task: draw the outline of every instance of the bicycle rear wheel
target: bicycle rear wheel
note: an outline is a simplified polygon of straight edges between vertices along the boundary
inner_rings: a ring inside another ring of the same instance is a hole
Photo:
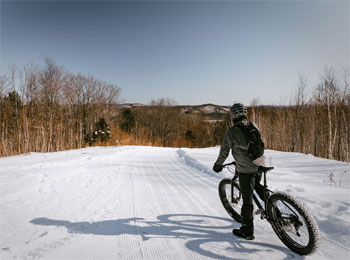
[[[238,200],[236,201],[238,202],[232,202],[231,193],[231,189],[232,179],[223,179],[219,184],[219,193],[220,199],[225,209],[230,216],[238,222],[241,223],[242,221],[241,217],[240,212],[243,202],[242,198],[238,195],[240,195],[240,190],[239,185],[235,182],[233,182],[233,198]]]
[[[277,192],[270,196],[267,207],[268,214],[272,221],[270,221],[274,231],[284,244],[293,251],[301,255],[307,255],[315,252],[319,245],[320,237],[320,233],[317,225],[312,215],[303,203],[297,199],[285,193]]]

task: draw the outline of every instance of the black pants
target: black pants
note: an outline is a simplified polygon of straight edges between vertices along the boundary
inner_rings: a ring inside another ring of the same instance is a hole
[[[254,188],[263,201],[264,196],[263,187],[260,183],[262,175],[256,172],[252,173],[239,173],[239,182],[242,195],[243,203],[241,210],[242,222],[242,230],[245,234],[250,235],[254,234],[253,211],[253,194]]]

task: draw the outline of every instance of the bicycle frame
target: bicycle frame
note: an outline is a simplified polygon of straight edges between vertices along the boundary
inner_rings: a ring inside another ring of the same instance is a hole
[[[265,219],[271,224],[274,231],[284,244],[296,253],[303,255],[309,254],[315,251],[319,245],[320,236],[317,225],[311,214],[301,201],[284,192],[273,192],[267,188],[267,172],[273,169],[273,167],[259,167],[257,171],[259,182],[263,176],[263,183],[259,184],[258,189],[252,195],[256,210],[253,215],[260,215],[261,219]],[[218,189],[220,199],[227,213],[236,221],[242,223],[243,220],[238,207],[242,205],[242,195],[239,183],[239,175],[235,168],[227,168],[233,174],[233,178],[225,178],[220,181]],[[233,162],[228,164],[222,165],[224,167],[230,165],[237,165]],[[263,199],[265,204],[261,203]]]
[[[273,169],[273,167],[259,167],[258,173],[264,174],[263,175],[264,182],[263,186],[264,202],[264,207],[263,207],[254,192],[253,195],[253,199],[258,208],[258,210],[256,210],[255,215],[260,214],[261,218],[262,219],[266,218],[267,221],[272,222],[276,222],[273,217],[268,215],[267,206],[267,202],[273,191],[269,190],[267,184],[267,180],[266,176],[267,172]],[[231,181],[231,202],[234,203],[238,203],[238,202],[241,198],[241,192],[239,189],[239,195],[236,199],[234,196],[234,187],[233,183],[240,184],[236,182],[239,177],[237,171],[234,171],[234,176]],[[297,226],[301,222],[297,220],[299,219],[293,219],[293,216],[289,216],[282,219],[286,219],[291,220],[292,223]],[[294,216],[296,216],[295,212],[286,204],[283,201],[283,204],[291,210],[294,214]],[[224,165],[222,166],[236,165],[235,161]],[[274,204],[273,207],[275,207]]]
[[[267,184],[266,173],[273,168],[271,167],[265,168],[265,167],[261,169],[257,172],[261,172],[263,174],[264,182],[263,186],[264,202],[264,207],[263,207],[255,194],[253,192],[253,199],[258,208],[256,215],[257,214],[261,213],[261,219],[265,218],[269,221],[272,221],[272,217],[271,219],[270,216],[267,216],[267,201],[269,197],[273,192],[274,191],[269,190]],[[239,196],[235,198],[234,195],[234,187],[233,182],[237,183],[238,176],[238,172],[236,171],[235,170],[234,176],[231,181],[231,202],[234,203],[238,203],[238,202],[241,198],[241,192],[239,189]],[[232,162],[224,165],[223,166],[235,165],[236,167],[236,162]]]

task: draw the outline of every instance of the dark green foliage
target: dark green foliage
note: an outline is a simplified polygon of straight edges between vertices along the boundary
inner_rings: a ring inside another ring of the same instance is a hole
[[[16,131],[18,124],[19,114],[23,106],[20,95],[15,91],[13,91],[7,94],[9,95],[3,99],[1,103],[1,110],[0,112],[2,112],[0,117],[5,119],[5,114],[6,116],[6,120],[8,124],[7,126],[8,128],[8,132],[12,137]]]
[[[93,134],[93,138],[95,141],[104,142],[108,141],[110,136],[110,129],[106,122],[104,118],[100,118],[100,120],[96,123],[96,127],[95,130]]]
[[[90,145],[97,143],[103,143],[108,141],[110,136],[110,128],[106,122],[104,118],[100,118],[98,122],[96,123],[95,130],[92,134],[92,135],[87,134],[85,137],[85,142],[86,142]]]
[[[122,130],[126,132],[132,132],[135,127],[135,118],[134,114],[131,109],[127,109],[122,112],[122,115],[121,122],[119,125]]]

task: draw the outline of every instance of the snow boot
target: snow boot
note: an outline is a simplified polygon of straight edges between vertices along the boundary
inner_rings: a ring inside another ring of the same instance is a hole
[[[232,232],[235,236],[247,239],[248,240],[254,240],[255,238],[253,234],[249,235],[249,234],[244,233],[244,230],[243,232],[241,227],[240,229],[233,229]]]

